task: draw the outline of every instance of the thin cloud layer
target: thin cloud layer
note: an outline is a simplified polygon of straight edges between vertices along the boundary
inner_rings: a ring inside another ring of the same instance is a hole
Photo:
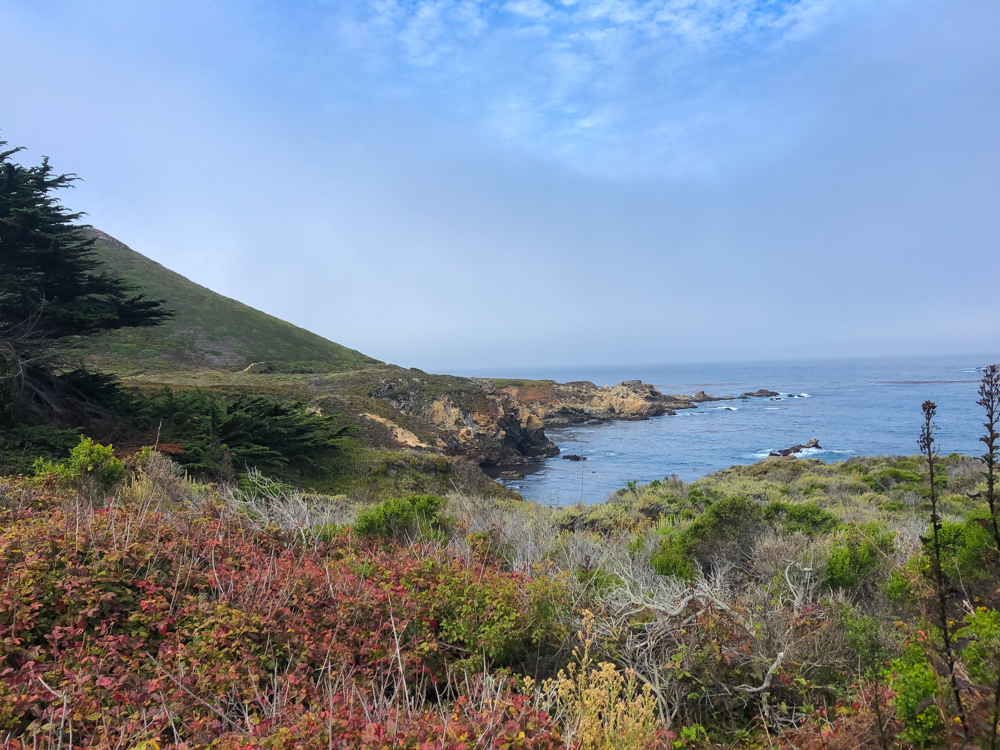
[[[487,133],[536,152],[562,158],[584,171],[663,173],[683,173],[691,168],[694,134],[741,118],[751,108],[745,87],[760,88],[754,79],[775,73],[768,68],[802,55],[801,49],[848,18],[868,15],[865,6],[846,0],[794,0],[767,2],[744,0],[673,0],[650,2],[611,0],[476,2],[465,0],[424,0],[420,2],[347,2],[322,13],[324,30],[317,43],[352,52],[351,60],[366,78],[365,97],[429,96],[457,116],[468,117]]]

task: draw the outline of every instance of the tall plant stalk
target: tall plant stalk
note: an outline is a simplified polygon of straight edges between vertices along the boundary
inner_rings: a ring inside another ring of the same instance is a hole
[[[980,398],[976,403],[986,410],[985,435],[978,439],[987,446],[987,451],[982,457],[986,467],[983,473],[986,480],[986,499],[991,515],[991,532],[995,542],[1000,549],[1000,523],[996,501],[996,468],[998,460],[998,442],[1000,435],[997,430],[1000,407],[1000,366],[994,364],[986,368],[978,392]]]
[[[929,474],[931,510],[932,540],[931,572],[936,595],[942,635],[943,650],[958,714],[966,741],[971,741],[966,714],[957,678],[955,666],[955,657],[948,617],[948,601],[950,593],[950,585],[943,566],[940,534],[942,525],[940,516],[938,512],[935,479],[936,454],[933,433],[936,428],[933,422],[937,406],[933,401],[927,400],[922,405],[924,420],[919,440],[919,446],[927,461]]]
[[[1000,524],[996,499],[996,468],[998,460],[998,442],[1000,435],[997,430],[1000,407],[1000,366],[993,364],[986,368],[978,391],[979,397],[977,404],[983,407],[986,413],[985,434],[978,439],[986,445],[987,451],[982,457],[985,464],[984,476],[986,480],[986,500],[990,511],[989,530],[992,535],[996,547],[994,561],[996,563],[1000,554]],[[1000,718],[1000,674],[994,687],[994,703],[989,750],[996,750],[997,746],[998,722]]]

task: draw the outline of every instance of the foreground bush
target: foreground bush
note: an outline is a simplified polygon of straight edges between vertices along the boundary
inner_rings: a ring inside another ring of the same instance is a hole
[[[181,506],[146,509],[113,501],[105,506],[70,505],[40,491],[7,486],[0,553],[0,738],[29,744],[117,746],[121,737],[198,745],[228,738],[263,738],[277,748],[291,736],[323,724],[349,746],[365,732],[447,742],[458,747],[469,738],[505,738],[506,726],[524,747],[547,747],[555,729],[546,716],[510,698],[496,717],[482,702],[454,710],[466,718],[441,729],[438,712],[412,710],[430,695],[462,693],[453,666],[477,663],[479,671],[544,654],[561,594],[557,582],[504,571],[475,556],[463,557],[438,549],[370,542],[347,532],[307,548],[297,536],[276,530],[256,531],[220,505],[207,502],[199,509]],[[383,725],[367,716],[363,707],[376,705],[394,695]],[[408,726],[397,718],[404,709]]]

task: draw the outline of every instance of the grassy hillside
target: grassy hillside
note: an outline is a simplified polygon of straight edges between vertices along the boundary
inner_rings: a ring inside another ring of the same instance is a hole
[[[178,311],[175,318],[159,328],[116,331],[84,343],[74,352],[99,369],[123,374],[177,370],[241,370],[256,362],[280,371],[329,372],[361,368],[379,361],[205,288],[149,259],[99,230],[89,230],[97,239],[95,250],[98,257],[114,272],[134,284],[150,297],[166,300],[167,307]]]

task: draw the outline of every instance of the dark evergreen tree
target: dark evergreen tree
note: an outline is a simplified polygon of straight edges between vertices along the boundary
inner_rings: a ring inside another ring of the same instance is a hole
[[[342,440],[353,431],[350,426],[336,424],[333,419],[310,411],[304,402],[282,403],[263,395],[238,394],[229,396],[198,390],[175,393],[166,388],[154,397],[136,395],[135,407],[146,427],[156,431],[161,443],[177,443],[184,451],[174,456],[177,461],[200,476],[228,480],[252,466],[284,479],[314,473],[321,461],[341,448]]]
[[[65,398],[87,398],[76,386],[81,377],[65,378],[69,366],[60,353],[73,338],[125,327],[157,325],[173,314],[162,307],[162,301],[146,299],[124,280],[101,269],[92,249],[94,240],[83,233],[78,222],[82,214],[69,211],[53,193],[69,186],[78,178],[71,174],[55,174],[45,157],[39,166],[25,167],[11,160],[21,149],[2,150],[6,143],[0,140],[0,419],[13,420],[26,408],[58,413]]]

